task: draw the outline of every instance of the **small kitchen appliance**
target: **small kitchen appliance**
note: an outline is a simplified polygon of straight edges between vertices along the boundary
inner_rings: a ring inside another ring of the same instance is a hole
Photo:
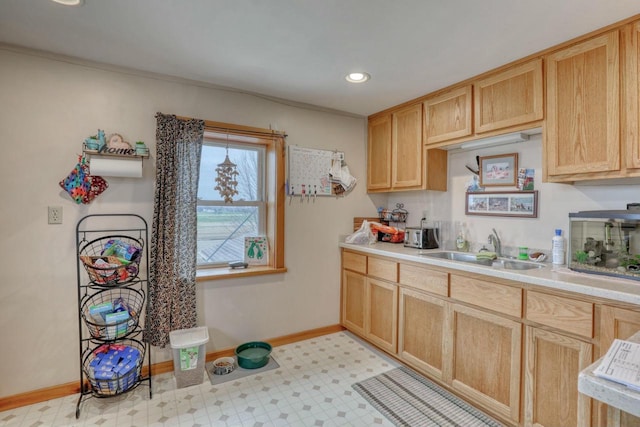
[[[434,249],[439,248],[439,228],[419,227],[409,227],[405,229],[404,246],[421,249]]]

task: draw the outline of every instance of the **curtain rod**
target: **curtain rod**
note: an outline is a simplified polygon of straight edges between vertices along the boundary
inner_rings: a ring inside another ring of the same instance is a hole
[[[286,138],[287,136],[286,132],[276,130],[245,126],[207,120],[204,120],[205,124],[205,131],[215,131],[229,133],[231,132],[241,134],[265,137],[279,137]],[[181,116],[175,116],[179,119],[186,120],[191,120],[194,118]]]

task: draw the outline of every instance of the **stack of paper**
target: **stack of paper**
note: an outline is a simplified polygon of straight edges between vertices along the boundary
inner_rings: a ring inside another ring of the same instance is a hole
[[[615,339],[613,343],[602,360],[601,364],[593,371],[595,375],[623,384],[629,387],[640,391],[640,344],[622,340]]]

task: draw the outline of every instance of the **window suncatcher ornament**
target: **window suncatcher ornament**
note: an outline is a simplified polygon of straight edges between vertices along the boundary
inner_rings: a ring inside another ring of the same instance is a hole
[[[238,184],[237,177],[239,173],[237,170],[237,165],[230,161],[228,154],[228,144],[226,150],[226,156],[224,162],[218,164],[216,170],[217,176],[215,180],[217,184],[214,189],[218,190],[225,203],[233,203],[233,196],[238,194],[237,187]]]

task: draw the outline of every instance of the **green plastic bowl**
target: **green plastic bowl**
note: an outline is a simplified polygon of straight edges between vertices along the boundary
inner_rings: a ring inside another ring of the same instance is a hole
[[[257,342],[249,342],[241,345],[236,348],[235,353],[239,366],[246,369],[255,369],[263,367],[268,363],[270,354],[272,350],[272,346],[266,342],[255,341]]]

